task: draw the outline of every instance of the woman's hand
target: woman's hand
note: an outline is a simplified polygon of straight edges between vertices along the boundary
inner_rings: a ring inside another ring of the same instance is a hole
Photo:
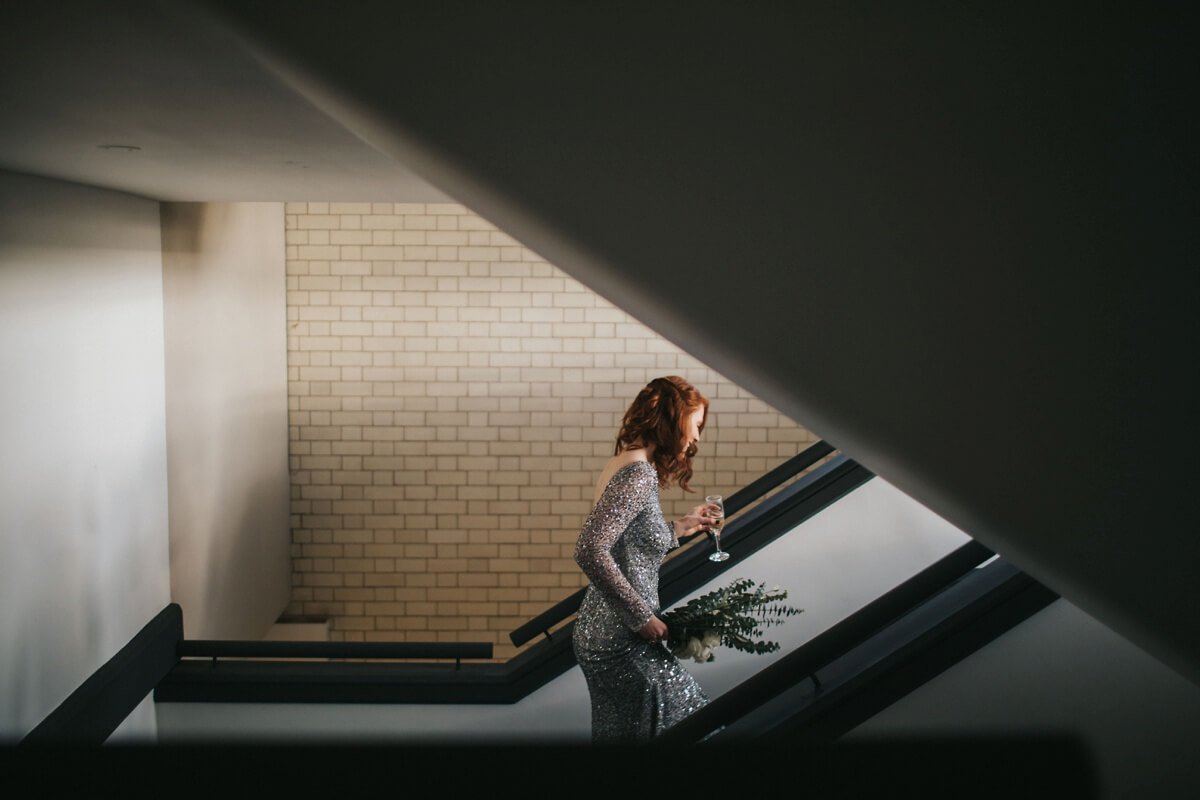
[[[651,642],[663,641],[667,638],[668,630],[667,625],[654,614],[649,619],[638,632],[641,637]]]
[[[716,505],[705,503],[695,507],[685,516],[673,522],[676,538],[681,540],[706,530],[711,527],[714,520],[713,512],[717,510]]]

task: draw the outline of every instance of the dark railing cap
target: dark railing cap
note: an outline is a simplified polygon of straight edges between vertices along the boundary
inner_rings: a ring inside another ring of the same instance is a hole
[[[335,658],[358,659],[490,659],[494,656],[492,643],[406,642],[350,642],[183,640],[177,644],[178,657],[223,658]]]

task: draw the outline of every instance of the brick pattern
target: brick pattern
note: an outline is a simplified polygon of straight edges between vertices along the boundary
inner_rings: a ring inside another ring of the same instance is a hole
[[[713,400],[691,496],[676,488],[662,493],[665,513],[680,516],[707,492],[730,493],[815,440],[812,434],[701,364],[460,204],[290,203],[286,207],[290,456],[294,569],[291,615],[330,617],[333,638],[351,641],[492,641],[499,660],[514,655],[507,633],[586,583],[572,558],[574,542],[625,407],[642,385],[660,374],[683,374]]]

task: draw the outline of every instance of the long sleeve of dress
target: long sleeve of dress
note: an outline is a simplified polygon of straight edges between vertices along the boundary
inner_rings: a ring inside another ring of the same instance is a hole
[[[628,628],[634,631],[640,630],[655,612],[633,587],[613,556],[613,549],[636,516],[645,508],[657,490],[657,475],[652,465],[636,462],[618,471],[611,480],[585,522],[577,541],[574,556],[576,562]]]

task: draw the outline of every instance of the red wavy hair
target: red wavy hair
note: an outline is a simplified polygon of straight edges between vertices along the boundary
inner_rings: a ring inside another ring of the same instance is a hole
[[[693,475],[692,460],[698,449],[693,445],[685,447],[685,419],[699,409],[704,409],[704,417],[700,424],[701,431],[707,421],[709,401],[691,384],[680,376],[667,376],[654,379],[641,390],[626,412],[616,440],[614,455],[632,449],[654,445],[651,461],[658,471],[660,488],[665,488],[675,483],[688,492],[692,492],[687,482]]]

